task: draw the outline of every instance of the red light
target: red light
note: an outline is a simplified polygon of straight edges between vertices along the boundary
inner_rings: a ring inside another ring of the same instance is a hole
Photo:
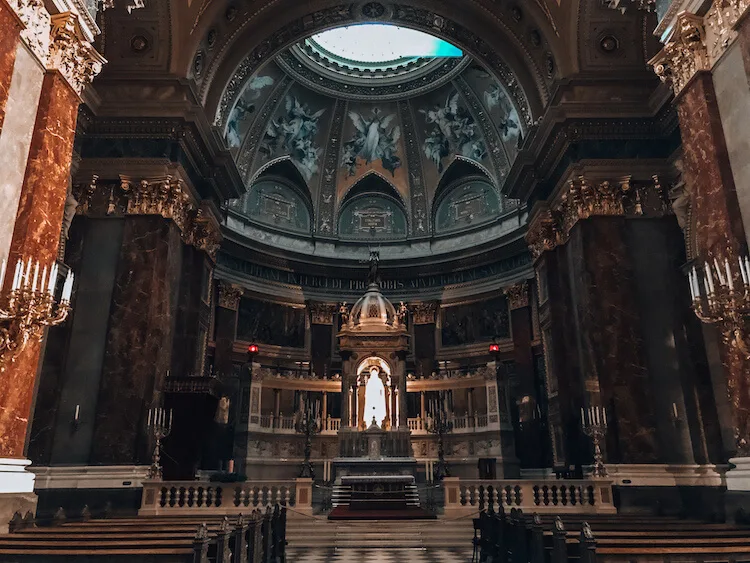
[[[248,353],[251,354],[257,354],[259,350],[259,348],[256,344],[252,344],[248,346]]]
[[[498,344],[494,343],[489,345],[489,352],[492,353],[498,353],[500,350],[500,348]]]

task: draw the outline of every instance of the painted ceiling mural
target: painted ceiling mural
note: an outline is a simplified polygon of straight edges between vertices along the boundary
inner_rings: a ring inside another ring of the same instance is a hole
[[[443,212],[440,226],[432,210],[436,189],[452,162],[459,158],[474,162],[486,174],[487,186],[499,191],[518,152],[526,127],[505,85],[466,55],[460,60],[445,58],[396,69],[384,68],[371,75],[341,76],[341,67],[332,65],[330,73],[318,59],[311,63],[301,48],[291,48],[248,78],[231,109],[224,132],[225,143],[235,157],[248,185],[266,168],[280,159],[287,159],[296,167],[305,186],[298,186],[314,203],[313,216],[319,215],[326,226],[313,222],[311,230],[325,236],[339,236],[342,225],[349,235],[363,235],[364,226],[354,227],[365,216],[341,205],[345,197],[364,177],[374,173],[396,189],[403,201],[404,223],[399,216],[392,224],[368,228],[369,232],[392,236],[420,236],[472,224],[502,212],[495,194],[477,199],[482,205],[448,227],[446,222],[451,213]],[[383,207],[383,217],[396,217],[396,211]],[[449,200],[461,202],[468,194],[457,194]],[[331,206],[331,212],[317,208],[324,203]],[[289,64],[291,54],[298,59],[298,65]],[[406,78],[393,78],[401,72]],[[341,222],[344,211],[348,216]]]

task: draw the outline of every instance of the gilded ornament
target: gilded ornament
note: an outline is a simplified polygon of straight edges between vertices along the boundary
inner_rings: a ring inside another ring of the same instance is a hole
[[[413,322],[415,325],[420,324],[432,324],[436,322],[436,315],[438,308],[438,303],[434,301],[431,302],[417,303],[411,305],[412,317]]]
[[[242,297],[244,291],[243,288],[237,285],[229,283],[223,280],[220,280],[218,286],[218,304],[220,307],[232,310],[238,310],[240,298]]]
[[[21,37],[31,50],[39,59],[42,63],[46,64],[49,53],[50,42],[51,17],[45,6],[43,0],[10,0],[10,4],[25,27],[20,33]]]
[[[47,60],[48,69],[59,71],[74,91],[80,96],[85,87],[101,72],[103,66],[107,61],[102,57],[85,37],[79,23],[78,16],[70,11],[52,16],[51,25],[49,56]]]
[[[529,306],[529,300],[528,283],[525,281],[504,289],[503,291],[508,300],[511,311],[512,310],[520,309]]]
[[[310,302],[308,306],[310,311],[312,324],[333,325],[334,316],[338,310],[339,307],[335,304],[315,302]]]

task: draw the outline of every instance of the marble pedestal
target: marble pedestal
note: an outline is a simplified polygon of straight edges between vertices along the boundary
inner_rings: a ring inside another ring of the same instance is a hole
[[[19,512],[23,516],[29,511],[35,514],[37,503],[37,496],[34,492],[34,474],[25,468],[31,464],[30,460],[22,459],[0,458],[0,534],[8,533],[8,524],[15,513]]]

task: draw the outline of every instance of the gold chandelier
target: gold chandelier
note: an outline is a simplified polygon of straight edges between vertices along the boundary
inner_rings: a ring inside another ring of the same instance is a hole
[[[747,256],[740,256],[736,261],[726,258],[722,260],[714,258],[712,262],[705,262],[702,267],[694,266],[688,273],[693,303],[692,307],[697,317],[704,323],[717,325],[721,332],[726,343],[741,352],[746,358],[750,358],[750,346],[748,342],[748,319],[750,315],[750,261]]]
[[[59,303],[55,297],[59,267],[55,262],[50,267],[44,266],[40,274],[40,265],[38,261],[34,264],[30,258],[25,263],[21,260],[17,261],[9,295],[5,295],[0,292],[0,371],[4,370],[26,346],[32,340],[42,341],[45,327],[58,325],[65,321],[71,309],[70,302],[74,278],[73,272],[69,271],[64,282]],[[6,273],[6,263],[4,259],[0,272],[0,282],[3,289]]]

